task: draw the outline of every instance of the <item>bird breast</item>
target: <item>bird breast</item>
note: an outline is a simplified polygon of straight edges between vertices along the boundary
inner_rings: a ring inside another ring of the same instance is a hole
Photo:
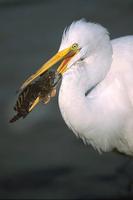
[[[123,137],[121,132],[121,128],[123,128],[122,124],[124,124],[126,120],[126,111],[127,113],[126,106],[127,108],[126,102],[121,101],[121,105],[119,99],[124,99],[121,95],[121,89],[119,85],[119,81],[117,79],[113,81],[106,81],[98,85],[98,89],[96,88],[87,96],[85,96],[88,78],[85,74],[86,72],[81,68],[76,67],[68,70],[64,75],[61,86],[59,94],[59,105],[61,113],[65,121],[69,128],[71,128],[73,132],[95,148],[100,151],[108,151],[114,148],[116,144],[117,138]]]
[[[88,113],[88,110],[86,110],[87,105],[86,104],[85,94],[86,90],[86,78],[85,71],[81,68],[76,67],[78,66],[74,66],[74,67],[68,70],[69,71],[65,73],[63,77],[61,86],[59,94],[59,105],[61,113],[66,123],[75,133],[82,132],[85,127],[87,126],[88,122],[85,120],[84,120]],[[83,118],[83,114],[84,112],[84,116]]]

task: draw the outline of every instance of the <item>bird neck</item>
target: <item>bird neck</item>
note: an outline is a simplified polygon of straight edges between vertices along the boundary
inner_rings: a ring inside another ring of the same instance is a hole
[[[105,79],[110,69],[112,61],[112,46],[108,36],[102,39],[104,40],[100,40],[100,42],[95,48],[94,52],[92,52],[82,61],[78,62],[71,67],[69,69],[64,75],[63,78],[63,86],[66,81],[68,85],[69,83],[70,85],[70,89],[73,84],[75,88],[81,87],[84,94],[86,94],[90,91],[92,91],[95,87],[97,85]]]
[[[89,105],[86,96],[88,94],[87,91],[93,91],[95,90],[95,86],[102,82],[105,78],[110,68],[112,60],[112,48],[110,42],[103,44],[103,48],[99,48],[98,47],[97,52],[83,61],[74,65],[64,74],[59,94],[59,105],[62,115],[68,126],[75,127],[78,129],[78,125],[82,123],[79,122],[84,121],[85,125],[84,123],[83,129],[88,126],[88,125],[89,118],[91,121],[91,112],[92,111],[88,112],[88,109],[92,109],[88,107]],[[83,120],[84,116],[88,119],[88,120]],[[82,113],[85,113],[83,117]],[[75,133],[79,130],[74,131]],[[80,126],[79,129],[81,128]]]
[[[85,92],[86,90],[88,91],[93,89],[97,85],[105,79],[110,69],[112,61],[112,46],[110,41],[108,37],[106,38],[102,38],[104,39],[99,42],[101,43],[97,45],[93,54],[92,52],[85,60],[83,64],[81,62],[79,66],[80,67],[84,68],[85,74],[86,75],[81,77],[84,78],[86,77],[86,81]]]

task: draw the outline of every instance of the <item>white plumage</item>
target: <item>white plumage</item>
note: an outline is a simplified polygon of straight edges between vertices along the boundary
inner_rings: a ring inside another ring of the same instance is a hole
[[[67,125],[72,129],[75,134],[83,139],[87,143],[91,145],[100,152],[103,151],[109,151],[115,149],[129,155],[133,155],[133,36],[129,36],[123,37],[110,41],[108,33],[106,29],[100,25],[87,22],[84,20],[80,20],[74,23],[66,30],[64,32],[61,44],[59,51],[64,49],[76,42],[80,47],[80,51],[71,60],[68,64],[68,70],[63,74],[63,78],[59,94],[59,106],[63,117]]]

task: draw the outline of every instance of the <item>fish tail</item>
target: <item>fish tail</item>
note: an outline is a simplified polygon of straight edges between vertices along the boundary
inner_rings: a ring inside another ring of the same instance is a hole
[[[16,121],[23,116],[19,113],[17,114],[10,120],[8,121],[11,123],[15,122]]]

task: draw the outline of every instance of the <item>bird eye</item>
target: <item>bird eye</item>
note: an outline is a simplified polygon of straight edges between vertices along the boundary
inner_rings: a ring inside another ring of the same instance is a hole
[[[72,46],[72,50],[74,50],[74,51],[78,49],[78,44],[76,43],[75,42]]]

